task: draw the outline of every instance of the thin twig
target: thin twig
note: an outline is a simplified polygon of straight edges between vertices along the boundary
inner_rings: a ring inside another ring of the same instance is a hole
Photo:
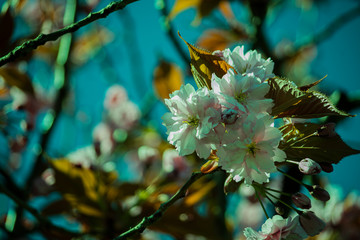
[[[355,18],[360,16],[360,5],[348,11],[338,17],[334,20],[322,31],[318,33],[311,37],[299,42],[291,53],[285,56],[285,58],[290,58],[292,57],[299,51],[303,48],[310,45],[316,45],[331,37],[333,35],[342,27]]]
[[[20,57],[25,55],[35,49],[39,46],[43,45],[47,42],[56,40],[63,35],[68,33],[72,33],[76,31],[82,27],[87,25],[92,22],[102,18],[105,18],[111,13],[124,8],[129,4],[139,0],[121,0],[112,2],[102,9],[100,11],[91,13],[86,17],[79,21],[52,33],[46,34],[41,33],[34,39],[25,42],[21,45],[17,47],[10,52],[6,55],[0,58],[0,67]]]
[[[123,233],[114,239],[114,240],[118,240],[127,239],[137,234],[139,234],[143,232],[146,228],[154,223],[159,220],[167,209],[171,206],[178,200],[185,197],[187,191],[191,184],[198,180],[200,178],[207,174],[199,172],[194,172],[191,176],[189,180],[179,189],[177,193],[172,196],[169,200],[160,205],[159,209],[154,213],[148,217],[144,217],[141,222],[129,230]],[[214,173],[214,171],[210,173],[208,174]]]

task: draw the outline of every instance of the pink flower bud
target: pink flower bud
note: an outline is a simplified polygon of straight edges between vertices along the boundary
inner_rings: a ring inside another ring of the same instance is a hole
[[[331,122],[329,123],[327,123],[321,127],[318,131],[318,135],[322,137],[333,137],[337,135],[335,131],[335,128],[336,124]]]
[[[309,236],[314,236],[318,234],[325,228],[326,224],[311,211],[306,211],[302,213],[299,218],[300,224],[305,231]]]
[[[330,198],[330,196],[329,194],[326,190],[322,188],[318,185],[313,185],[315,186],[309,186],[308,189],[311,195],[315,198],[321,201],[327,202]]]
[[[322,163],[319,163],[321,167],[321,168],[324,172],[329,173],[333,172],[334,169],[332,164],[324,162],[320,162]]]
[[[321,166],[316,162],[309,158],[305,158],[299,162],[299,170],[304,174],[309,175],[313,175],[317,174],[321,172]]]
[[[303,209],[310,209],[311,207],[311,201],[305,194],[298,192],[292,195],[292,200],[295,206],[296,206]]]

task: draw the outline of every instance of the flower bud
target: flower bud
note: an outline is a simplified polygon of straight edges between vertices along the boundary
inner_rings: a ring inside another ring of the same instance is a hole
[[[300,224],[306,233],[310,236],[314,236],[318,234],[325,228],[326,224],[311,211],[306,211],[302,213],[299,218]]]
[[[292,195],[292,200],[295,206],[296,206],[303,209],[310,209],[311,207],[311,201],[305,194],[298,192]]]
[[[319,163],[321,167],[321,168],[324,172],[329,173],[333,172],[334,169],[332,164],[324,162],[320,162],[322,163]]]
[[[335,131],[335,128],[336,124],[331,122],[329,123],[327,123],[324,125],[319,129],[318,130],[318,135],[322,137],[333,137],[337,135]]]
[[[315,186],[310,186],[307,188],[312,196],[317,199],[325,202],[329,200],[330,199],[330,195],[329,194],[326,190],[322,188],[318,185],[313,185]]]
[[[305,158],[299,162],[299,170],[304,174],[309,175],[313,175],[317,174],[321,172],[321,167],[318,163],[313,160],[309,158]]]

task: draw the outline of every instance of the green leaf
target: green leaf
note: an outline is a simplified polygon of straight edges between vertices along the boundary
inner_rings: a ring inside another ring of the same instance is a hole
[[[302,91],[293,83],[287,80],[282,79],[278,78],[274,78],[267,80],[270,86],[270,90],[265,97],[273,99],[275,105],[272,110],[272,115],[277,118],[287,117],[296,118],[318,118],[326,116],[352,116],[337,109],[330,101],[326,96],[318,92],[312,91]]]
[[[288,124],[280,128],[280,129],[283,134],[283,140],[280,144],[279,148],[286,152],[287,159],[294,160],[301,160],[305,158],[310,158],[318,162],[337,163],[345,157],[351,155],[360,153],[360,151],[351,148],[342,140],[338,134],[332,137],[325,137],[319,136],[318,131],[325,127],[322,125],[311,123],[295,123],[293,124]]]

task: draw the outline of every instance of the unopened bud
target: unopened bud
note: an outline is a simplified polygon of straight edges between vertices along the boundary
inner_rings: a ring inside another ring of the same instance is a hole
[[[241,182],[237,182],[233,180],[233,176],[230,174],[226,180],[224,184],[224,193],[226,194],[230,192],[236,192],[239,188],[241,184]]]
[[[325,228],[326,224],[311,211],[306,211],[302,213],[299,218],[300,224],[305,231],[309,236],[314,236],[318,234]]]
[[[307,188],[312,196],[317,199],[325,202],[329,200],[330,199],[330,195],[329,194],[326,190],[322,188],[318,185],[313,185],[315,186],[311,186],[307,187]]]
[[[305,194],[298,192],[292,195],[292,200],[295,206],[296,206],[302,209],[310,209],[311,207],[311,201]]]
[[[335,131],[335,128],[336,124],[332,122],[328,123],[327,123],[322,126],[318,131],[318,135],[322,137],[333,137],[337,135]]]
[[[221,115],[221,119],[223,123],[228,124],[233,124],[236,120],[238,117],[238,112],[233,109],[226,109]]]
[[[322,163],[319,163],[321,167],[321,169],[325,172],[329,173],[333,172],[334,169],[332,164],[324,162],[320,162]]]
[[[321,166],[316,162],[309,158],[305,158],[299,162],[299,170],[304,174],[309,175],[313,175],[317,174],[321,172]]]

